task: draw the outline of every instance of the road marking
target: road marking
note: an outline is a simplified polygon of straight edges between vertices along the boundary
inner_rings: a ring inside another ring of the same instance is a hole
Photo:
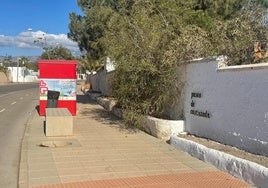
[[[16,101],[15,101],[10,104],[12,105],[16,104]]]
[[[6,94],[0,95],[0,97],[4,97],[12,94],[16,94],[16,92],[11,92]]]
[[[3,108],[5,109],[0,110],[0,113],[5,111],[7,109]]]

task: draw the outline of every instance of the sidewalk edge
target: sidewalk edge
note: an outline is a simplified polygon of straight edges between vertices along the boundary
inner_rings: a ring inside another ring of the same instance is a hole
[[[172,145],[176,148],[188,153],[192,156],[213,165],[219,169],[224,171],[248,183],[258,187],[267,187],[268,181],[268,168],[247,160],[242,159],[223,152],[212,149],[192,141],[177,137],[178,136],[171,136],[170,143]]]
[[[30,132],[30,127],[31,123],[30,123],[34,116],[36,112],[33,110],[26,123],[24,132],[21,144],[21,151],[19,164],[18,187],[21,188],[27,188],[29,187],[28,174],[28,139]]]

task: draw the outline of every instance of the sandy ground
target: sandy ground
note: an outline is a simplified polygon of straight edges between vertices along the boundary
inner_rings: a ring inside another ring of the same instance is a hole
[[[227,145],[221,144],[217,142],[207,139],[198,137],[191,135],[178,135],[179,137],[187,139],[198,143],[210,148],[227,153],[240,158],[250,161],[254,162],[268,168],[268,157],[263,156],[250,153],[247,152]]]

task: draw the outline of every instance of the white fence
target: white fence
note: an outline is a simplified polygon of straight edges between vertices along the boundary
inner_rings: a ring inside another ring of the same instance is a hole
[[[10,78],[11,76],[10,81],[13,82],[37,82],[38,80],[38,73],[36,72],[31,71],[33,70],[29,70],[24,67],[8,67],[8,69],[10,73]]]
[[[103,96],[110,96],[112,94],[111,81],[111,80],[113,76],[113,72],[108,72],[104,69],[100,71],[99,71],[95,74],[91,76],[90,77],[90,82],[92,89],[92,90],[101,92]]]
[[[215,58],[191,62],[185,65],[184,107],[185,125],[185,130],[189,133],[208,138],[252,152],[268,156],[268,71],[268,64],[246,65],[229,67],[225,66],[219,67],[222,64]]]

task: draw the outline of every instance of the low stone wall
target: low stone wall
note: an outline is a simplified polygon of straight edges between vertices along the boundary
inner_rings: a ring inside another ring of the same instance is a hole
[[[182,132],[184,131],[184,121],[182,120],[169,120],[161,119],[149,116],[146,117],[146,123],[143,125],[143,129],[149,134],[162,140],[168,141],[172,135],[177,135]]]
[[[142,127],[144,131],[153,136],[162,140],[168,141],[172,135],[177,135],[182,132],[184,131],[184,121],[182,120],[168,120],[155,118],[155,117],[148,116],[147,115],[145,124]],[[99,97],[95,100],[102,106],[107,110],[112,113],[118,117],[122,118],[122,110],[118,108],[115,107],[116,103],[116,101],[111,99],[100,97]]]

